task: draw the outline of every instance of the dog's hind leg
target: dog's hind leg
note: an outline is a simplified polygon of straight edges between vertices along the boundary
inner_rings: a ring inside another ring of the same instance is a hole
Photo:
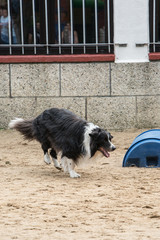
[[[49,156],[48,152],[48,148],[49,148],[47,144],[42,144],[42,148],[44,152],[44,162],[47,164],[51,164],[50,156]]]
[[[63,169],[62,168],[60,164],[61,160],[61,154],[60,152],[60,156],[58,152],[58,157],[54,149],[52,148],[51,152],[50,153],[51,156],[55,167],[56,168],[59,170]],[[58,160],[56,159],[59,158]]]
[[[74,171],[75,165],[74,161],[73,160],[66,157],[64,157],[67,162],[68,170],[69,173],[71,178],[77,178],[81,177],[80,174],[79,174]]]

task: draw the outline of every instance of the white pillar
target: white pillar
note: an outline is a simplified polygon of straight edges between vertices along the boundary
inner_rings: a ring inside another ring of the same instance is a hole
[[[148,62],[148,45],[141,45],[138,47],[135,45],[138,44],[149,43],[149,0],[114,0],[114,32],[115,52],[115,62]],[[126,43],[128,45],[118,45]]]

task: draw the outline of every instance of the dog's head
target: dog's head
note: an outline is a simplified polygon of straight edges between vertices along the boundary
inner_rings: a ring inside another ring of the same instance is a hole
[[[111,140],[113,137],[110,133],[100,128],[94,128],[90,134],[89,134],[91,138],[90,144],[91,150],[91,158],[95,153],[96,151],[100,151],[102,152],[104,156],[108,158],[110,156],[109,152],[113,151],[117,148],[111,143]]]

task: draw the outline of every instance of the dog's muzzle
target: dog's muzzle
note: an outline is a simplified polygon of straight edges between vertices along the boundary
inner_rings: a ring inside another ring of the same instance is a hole
[[[109,156],[110,158],[110,153],[108,152],[113,151],[117,148],[112,144],[111,145],[108,151],[104,148],[102,147],[99,148],[99,149],[103,154],[104,156],[108,158]]]

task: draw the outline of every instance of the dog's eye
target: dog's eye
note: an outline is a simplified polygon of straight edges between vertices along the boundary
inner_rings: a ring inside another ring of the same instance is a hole
[[[111,134],[109,139],[111,139],[109,140],[113,139],[113,137]]]

